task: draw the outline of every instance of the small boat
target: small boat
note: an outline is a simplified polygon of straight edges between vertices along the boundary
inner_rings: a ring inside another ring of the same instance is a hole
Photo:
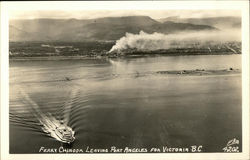
[[[65,77],[65,81],[71,81],[71,79],[69,77]]]

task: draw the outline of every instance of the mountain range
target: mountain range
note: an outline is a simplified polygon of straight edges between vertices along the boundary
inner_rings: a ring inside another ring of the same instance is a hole
[[[148,16],[128,16],[126,17],[110,17],[91,19],[27,19],[9,20],[9,41],[59,41],[66,42],[97,41],[106,41],[110,40],[114,41],[124,36],[126,32],[137,34],[141,31],[149,33],[153,33],[155,32],[167,34],[172,33],[183,31],[211,30],[220,29],[217,24],[234,25],[232,26],[239,27],[240,19],[234,19],[234,17],[226,17],[217,18],[217,20],[213,19],[181,19],[177,17],[169,17],[164,19],[156,20]],[[227,22],[230,18],[230,23]]]
[[[189,23],[198,25],[202,25],[203,24],[213,26],[217,28],[222,29],[227,28],[225,29],[240,28],[241,26],[241,18],[239,17],[232,17],[228,16],[220,17],[216,17],[198,18],[181,18],[178,16],[171,16],[173,17],[169,17],[156,20],[163,23],[166,22],[171,21],[177,23]]]

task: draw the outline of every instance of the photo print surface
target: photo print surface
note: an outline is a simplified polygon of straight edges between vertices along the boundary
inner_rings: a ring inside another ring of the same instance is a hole
[[[79,153],[83,154],[118,153],[187,153],[242,152],[242,60],[241,12],[236,10],[135,10],[131,11],[123,10],[96,10],[62,11],[55,10],[51,11],[23,11],[13,13],[9,20],[9,154],[48,153]]]

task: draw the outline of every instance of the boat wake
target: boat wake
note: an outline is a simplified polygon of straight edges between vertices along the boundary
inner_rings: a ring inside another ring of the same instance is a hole
[[[42,111],[37,103],[33,101],[29,95],[25,92],[22,89],[20,92],[25,104],[33,115],[36,118],[40,125],[43,132],[57,140],[64,143],[72,143],[75,139],[74,135],[75,133],[72,129],[72,128],[68,126],[68,124],[70,116],[70,111],[72,106],[70,101],[65,104],[64,108],[63,119],[59,119],[54,116],[50,113],[46,113],[42,112]],[[75,96],[77,92],[78,91],[73,91],[70,97],[71,98]]]

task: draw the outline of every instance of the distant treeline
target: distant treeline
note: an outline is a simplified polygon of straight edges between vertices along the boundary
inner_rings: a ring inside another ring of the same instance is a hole
[[[114,41],[101,41],[103,42],[97,41],[88,41],[84,42],[47,42],[49,43],[41,42],[10,42],[9,45],[9,56],[12,57],[22,57],[41,56],[96,56],[106,54],[112,47],[115,43]]]

